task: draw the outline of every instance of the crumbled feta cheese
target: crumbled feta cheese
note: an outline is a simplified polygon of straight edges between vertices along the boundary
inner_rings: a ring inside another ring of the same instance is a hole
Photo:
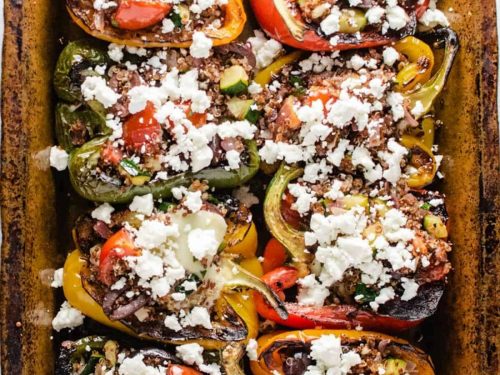
[[[300,285],[299,294],[298,292],[297,299],[298,303],[302,305],[319,306],[323,306],[325,300],[330,294],[329,289],[322,284],[317,281],[315,275],[311,274],[305,277],[298,280],[298,284]]]
[[[181,345],[176,347],[176,351],[178,356],[182,359],[182,361],[189,365],[195,365],[193,364],[200,365],[204,363],[202,355],[204,350],[199,344],[195,343],[191,343],[189,344]]]
[[[158,367],[148,366],[144,363],[144,355],[139,353],[132,357],[127,357],[123,360],[118,369],[118,375],[160,375],[164,374],[166,370],[162,366]]]
[[[166,317],[164,321],[164,325],[169,329],[175,331],[173,332],[178,332],[182,330],[182,326],[181,326],[177,317],[178,316],[172,315],[170,315]]]
[[[389,287],[382,288],[379,292],[379,294],[375,299],[374,301],[370,302],[370,306],[374,311],[378,311],[379,305],[383,304],[389,301],[390,300],[394,299],[395,295],[395,291],[394,291],[393,287],[389,286]]]
[[[124,46],[113,43],[108,44],[108,55],[110,59],[116,62],[121,62],[124,56],[123,50]]]
[[[97,220],[103,221],[107,224],[111,224],[111,214],[116,210],[108,203],[103,203],[92,211],[91,213],[91,217]]]
[[[246,352],[249,359],[249,360],[254,361],[256,361],[258,358],[258,351],[257,353],[258,348],[258,344],[256,340],[254,339],[250,339],[246,347]]]
[[[415,102],[415,106],[411,109],[411,114],[417,118],[424,114],[425,110],[425,109],[421,101],[419,101],[419,100]]]
[[[410,19],[406,12],[402,7],[398,6],[387,8],[386,12],[386,16],[389,27],[390,28],[395,30],[399,30],[405,27],[410,20]]]
[[[401,280],[404,291],[403,295],[401,296],[401,300],[406,301],[408,301],[416,297],[419,286],[415,281],[416,280],[406,278],[402,278]]]
[[[248,92],[252,95],[256,95],[261,93],[263,90],[262,86],[259,84],[253,81],[252,81],[248,88]]]
[[[196,191],[192,192],[188,190],[185,194],[185,199],[183,203],[186,208],[193,213],[195,213],[201,210],[203,203],[201,196],[202,192],[200,191]]]
[[[315,203],[317,199],[314,192],[308,187],[304,185],[296,184],[289,184],[288,187],[290,194],[296,198],[296,201],[292,204],[292,208],[296,210],[299,214],[304,215],[310,211],[311,205]]]
[[[113,91],[107,84],[105,79],[101,77],[97,76],[88,76],[82,84],[81,87],[81,91],[83,96],[86,101],[96,100],[102,104],[106,108],[113,106],[117,102],[120,97],[120,95]]]
[[[192,44],[190,47],[190,54],[195,58],[208,58],[214,41],[207,37],[205,33],[199,31],[193,32],[192,40]]]
[[[262,31],[254,30],[255,36],[248,39],[248,41],[252,47],[252,50],[256,58],[257,68],[262,69],[269,65],[280,55],[283,50],[282,44],[273,39],[267,39]]]
[[[399,60],[399,54],[396,49],[392,47],[388,47],[384,49],[382,55],[383,53],[384,64],[388,65],[389,66],[393,66],[396,61]]]
[[[435,8],[435,2],[431,2],[430,6],[419,19],[419,23],[420,23],[429,28],[433,28],[438,26],[449,27],[449,22],[447,18],[443,12]]]
[[[52,146],[50,150],[49,160],[50,162],[51,167],[55,168],[56,170],[61,171],[65,170],[68,166],[69,155],[68,155],[66,151],[61,148],[57,146]]]
[[[55,270],[53,277],[53,281],[51,283],[51,287],[56,288],[62,287],[63,285],[63,268],[58,268],[60,269]]]
[[[162,222],[155,220],[146,220],[142,222],[140,227],[136,235],[135,243],[138,247],[149,250],[159,247],[166,242],[168,237],[173,236],[178,236],[179,233],[177,225],[166,225]]]
[[[231,150],[226,152],[226,158],[228,163],[228,167],[230,170],[237,169],[240,167],[240,153],[236,150]]]
[[[196,259],[201,260],[205,258],[211,258],[216,254],[219,247],[220,243],[216,237],[216,232],[212,229],[204,229],[196,228],[189,232],[188,239],[188,248],[191,253]]]
[[[320,25],[321,29],[326,35],[330,35],[335,33],[339,31],[340,27],[339,22],[340,24],[340,17],[341,15],[340,10],[338,6],[333,6],[331,9],[330,14],[321,21]]]
[[[151,215],[153,211],[154,207],[153,195],[151,194],[146,194],[148,195],[140,196],[135,196],[132,202],[129,206],[129,210],[137,212],[146,215]]]
[[[362,362],[361,357],[356,352],[352,351],[343,352],[342,348],[341,341],[337,336],[331,334],[329,335],[323,335],[317,339],[311,341],[311,350],[310,354],[311,358],[315,360],[316,364],[308,367],[304,375],[315,375],[332,374],[345,375],[349,373],[351,368]]]
[[[358,54],[354,54],[351,58],[350,61],[352,68],[357,71],[358,70],[362,68],[365,64],[365,60],[360,56]]]
[[[385,9],[379,6],[374,6],[369,8],[365,14],[365,16],[367,19],[369,24],[377,24],[381,22],[385,14]]]
[[[116,281],[113,285],[111,285],[110,289],[113,290],[120,290],[124,288],[126,284],[126,278],[124,277],[122,277]]]
[[[112,8],[117,7],[117,2],[113,1],[105,0],[94,0],[93,5],[94,9],[97,10],[104,10]]]
[[[210,363],[212,364],[203,364],[199,365],[199,369],[204,373],[211,375],[221,375],[221,368],[219,365],[215,363]]]
[[[163,34],[167,34],[172,32],[175,28],[175,25],[173,21],[169,18],[164,18],[162,21],[162,26],[161,31]]]
[[[60,331],[67,328],[71,329],[76,327],[82,325],[85,317],[80,311],[74,308],[66,301],[61,305],[60,310],[52,321],[52,325],[53,329],[59,332]]]

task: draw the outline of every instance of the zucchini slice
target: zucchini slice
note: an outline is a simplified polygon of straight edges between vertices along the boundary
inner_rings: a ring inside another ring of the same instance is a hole
[[[231,95],[236,95],[241,93],[247,90],[249,83],[249,79],[248,75],[242,66],[238,65],[234,65],[229,68],[225,69],[221,76],[220,87],[222,92]]]
[[[248,100],[236,98],[232,98],[228,101],[227,106],[230,112],[236,119],[241,120],[247,120],[251,123],[256,123],[261,116],[261,112],[257,110],[251,109],[255,102],[250,99]]]

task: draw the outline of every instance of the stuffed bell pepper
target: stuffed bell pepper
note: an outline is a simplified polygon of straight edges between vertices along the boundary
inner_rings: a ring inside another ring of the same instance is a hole
[[[136,343],[131,345],[128,341],[114,339],[103,336],[89,336],[73,341],[69,340],[62,342],[56,364],[55,375],[137,375],[141,374],[162,375],[201,375],[205,373],[214,375],[224,373],[232,373],[233,365],[238,367],[242,351],[237,352],[226,349],[218,351],[208,351],[196,344],[188,344],[166,349],[148,346],[143,343]]]
[[[84,42],[75,42],[68,45],[59,57],[54,78],[55,89],[60,101],[56,110],[56,132],[60,146],[70,153],[68,164],[70,179],[75,190],[86,199],[99,202],[128,203],[137,195],[153,194],[155,198],[171,196],[172,188],[189,184],[195,180],[205,180],[213,188],[233,188],[249,180],[258,171],[259,159],[254,140],[255,122],[261,114],[250,108],[247,89],[255,66],[255,56],[247,45],[230,45],[215,49],[208,59],[196,59],[185,50],[149,50],[110,45],[107,52]]]
[[[263,170],[273,173],[281,160],[289,164],[305,162],[305,179],[315,179],[323,175],[343,173],[353,174],[360,173],[371,185],[383,180],[395,184],[404,176],[411,188],[422,188],[432,182],[438,168],[439,158],[434,155],[433,144],[436,121],[432,117],[433,104],[444,86],[458,48],[458,44],[455,33],[447,28],[434,32],[425,38],[445,46],[444,59],[434,73],[435,57],[432,49],[428,43],[411,36],[395,43],[391,46],[354,53],[350,52],[306,55],[296,52],[281,58],[255,76],[255,81],[263,87],[253,95],[255,107],[264,114],[257,123],[260,131],[257,136]]]
[[[329,0],[325,1],[311,0],[250,0],[255,15],[262,29],[271,37],[289,46],[300,49],[312,51],[324,51],[366,48],[384,45],[416,33],[418,21],[421,21],[422,27],[428,29],[437,26],[448,26],[448,22],[444,14],[436,9],[435,2],[427,0],[355,1],[346,1]],[[431,4],[432,9],[427,10]]]
[[[254,99],[264,114],[259,124],[260,151],[265,170],[276,171],[266,193],[264,214],[269,231],[284,248],[264,262],[267,273],[262,278],[285,302],[289,317],[283,321],[258,297],[257,308],[263,317],[293,328],[353,328],[359,326],[368,329],[392,331],[402,330],[416,325],[436,310],[450,266],[447,255],[451,249],[448,239],[447,217],[442,194],[422,189],[433,181],[440,160],[434,144],[435,121],[429,112],[435,99],[443,87],[457,48],[454,33],[444,28],[438,35],[446,41],[445,58],[433,76],[434,56],[430,47],[420,39],[408,37],[390,47],[357,54],[312,55],[281,66],[279,59],[265,75],[258,76],[256,80],[266,85]]]
[[[267,226],[274,237],[264,255],[265,274],[262,279],[284,300],[289,318],[281,319],[263,299],[256,295],[257,309],[262,317],[290,327],[302,329],[315,327],[352,329],[357,327],[391,332],[405,330],[416,325],[435,312],[443,292],[447,274],[452,270],[447,254],[452,250],[448,239],[448,221],[443,196],[436,192],[410,189],[404,182],[395,187],[384,182],[371,187],[362,176],[342,174],[335,178],[320,178],[314,182],[306,181],[302,168],[281,166],[268,188],[264,209]]]
[[[421,350],[398,338],[372,332],[341,330],[307,330],[303,331],[281,332],[266,335],[260,338],[253,354],[251,366],[253,375],[316,375],[327,374],[392,375],[407,374],[434,375],[433,367],[428,356]]]
[[[257,239],[250,212],[234,198],[209,194],[207,186],[195,182],[189,190],[183,187],[174,189],[174,196],[180,200],[177,204],[161,203],[153,205],[152,195],[136,197],[126,210],[117,211],[110,205],[105,203],[77,221],[73,236],[78,248],[67,257],[63,273],[63,286],[65,297],[71,306],[94,320],[133,335],[161,342],[178,344],[195,342],[207,348],[219,348],[231,342],[243,342],[258,333],[258,321],[250,289],[257,290],[282,318],[286,320],[286,312],[277,296],[258,278],[263,272],[255,256]]]
[[[119,0],[115,1],[103,0],[66,0],[67,9],[74,22],[86,32],[94,37],[111,42],[139,47],[187,47],[193,44],[197,49],[207,43],[218,45],[228,44],[239,36],[242,31],[246,21],[246,15],[241,0],[212,0],[208,1],[188,0]]]

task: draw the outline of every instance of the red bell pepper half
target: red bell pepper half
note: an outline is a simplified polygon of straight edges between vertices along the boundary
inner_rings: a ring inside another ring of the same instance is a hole
[[[377,330],[389,332],[394,332],[406,330],[419,324],[423,320],[403,320],[377,314],[362,310],[350,305],[332,305],[320,307],[310,306],[302,306],[297,303],[289,302],[285,302],[285,307],[288,313],[288,319],[282,319],[278,315],[265,301],[257,292],[254,295],[257,311],[264,318],[288,327],[299,329],[310,329],[314,328],[335,329],[352,329],[360,326],[367,330]],[[298,278],[298,271],[292,267],[283,266],[265,274],[262,279],[278,296],[284,302],[285,296],[284,291],[296,285]]]
[[[271,37],[286,45],[303,50],[318,51],[344,50],[362,48],[370,48],[385,45],[414,33],[416,26],[416,19],[421,17],[429,5],[429,0],[425,0],[422,4],[418,4],[415,0],[415,5],[410,15],[411,20],[406,28],[394,33],[383,35],[375,31],[360,31],[361,38],[358,38],[356,34],[340,33],[334,34],[337,38],[337,43],[333,44],[330,42],[331,36],[322,36],[310,25],[306,24],[299,10],[291,11],[289,0],[251,0],[250,2],[257,20],[264,31]]]

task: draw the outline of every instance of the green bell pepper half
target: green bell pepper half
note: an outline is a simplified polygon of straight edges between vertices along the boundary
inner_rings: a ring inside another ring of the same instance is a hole
[[[86,76],[93,76],[98,75],[93,69],[95,66],[108,64],[109,60],[107,53],[89,42],[85,41],[75,41],[68,44],[61,53],[56,64],[53,81],[55,90],[59,98],[65,101],[72,103],[83,101],[80,86]]]
[[[243,184],[252,178],[258,172],[260,160],[255,141],[245,141],[248,161],[237,170],[227,170],[223,167],[217,168],[208,168],[195,173],[188,172],[175,175],[165,180],[159,180],[147,183],[141,186],[132,185],[126,186],[119,180],[104,180],[95,174],[102,146],[107,140],[107,136],[93,139],[71,153],[69,159],[69,171],[71,183],[76,191],[83,197],[91,201],[113,203],[117,204],[131,202],[135,196],[144,195],[151,193],[155,199],[171,197],[173,187],[188,186],[195,180],[207,181],[210,187],[218,189],[234,188]]]

